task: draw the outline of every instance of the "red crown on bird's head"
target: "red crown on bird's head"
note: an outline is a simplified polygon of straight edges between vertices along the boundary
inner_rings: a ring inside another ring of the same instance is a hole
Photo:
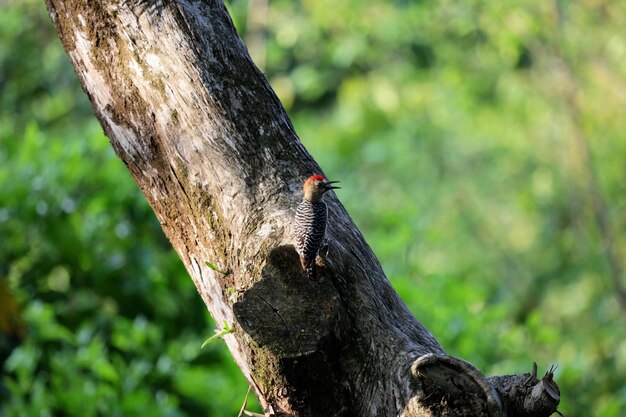
[[[325,181],[325,180],[324,176],[318,174],[310,176],[304,183],[304,188],[305,188],[312,184],[313,182],[318,181]]]

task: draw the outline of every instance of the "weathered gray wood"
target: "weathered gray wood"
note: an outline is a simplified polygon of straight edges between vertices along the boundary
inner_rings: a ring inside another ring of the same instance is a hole
[[[235,360],[254,389],[267,415],[310,416],[399,416],[478,415],[485,409],[493,416],[503,415],[499,395],[476,369],[460,360],[448,357],[433,336],[410,313],[387,280],[375,256],[334,194],[326,196],[330,214],[328,230],[329,252],[316,284],[304,279],[293,245],[293,217],[305,177],[322,171],[301,144],[281,104],[258,69],[254,66],[221,1],[177,1],[45,0],[61,40],[102,125],[119,157],[123,160],[147,198],[217,323],[228,322],[235,331],[224,338]],[[453,395],[472,391],[483,400],[468,403],[469,396]],[[465,398],[466,404],[447,402],[452,398]],[[223,273],[204,266],[206,261],[216,265]],[[450,385],[450,375],[457,375],[455,386]]]

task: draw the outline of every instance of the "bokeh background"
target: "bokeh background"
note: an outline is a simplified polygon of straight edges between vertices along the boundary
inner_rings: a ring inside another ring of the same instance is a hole
[[[304,144],[332,179],[341,179],[344,187],[338,194],[378,256],[390,280],[417,317],[429,327],[449,353],[467,359],[488,374],[527,372],[536,360],[542,373],[554,363],[562,394],[561,411],[567,416],[626,416],[626,277],[624,273],[626,234],[626,3],[612,0],[440,1],[233,0],[227,3],[239,31],[287,109]],[[0,416],[237,416],[248,386],[220,340],[200,351],[201,344],[215,326],[140,192],[104,137],[51,25],[42,0],[0,0]]]

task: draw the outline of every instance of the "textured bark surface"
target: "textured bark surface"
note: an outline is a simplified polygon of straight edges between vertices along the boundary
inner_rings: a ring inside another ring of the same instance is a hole
[[[253,387],[267,415],[310,416],[504,416],[549,416],[558,406],[558,388],[530,374],[488,379],[468,363],[448,356],[427,329],[413,317],[386,279],[379,263],[335,195],[329,192],[328,255],[315,283],[305,279],[292,243],[294,209],[301,198],[301,184],[310,174],[322,172],[299,141],[284,110],[262,74],[255,68],[221,1],[184,1],[46,0],[50,15],[98,118],[115,149],[143,191],[217,323],[227,322],[235,331],[224,338],[238,366]],[[216,265],[220,272],[205,266],[206,262]]]

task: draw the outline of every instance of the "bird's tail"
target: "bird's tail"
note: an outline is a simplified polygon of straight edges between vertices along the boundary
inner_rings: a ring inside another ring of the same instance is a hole
[[[313,281],[316,281],[317,275],[316,277],[317,271],[316,265],[315,261],[311,262],[310,262],[308,266],[306,268],[307,278]]]

